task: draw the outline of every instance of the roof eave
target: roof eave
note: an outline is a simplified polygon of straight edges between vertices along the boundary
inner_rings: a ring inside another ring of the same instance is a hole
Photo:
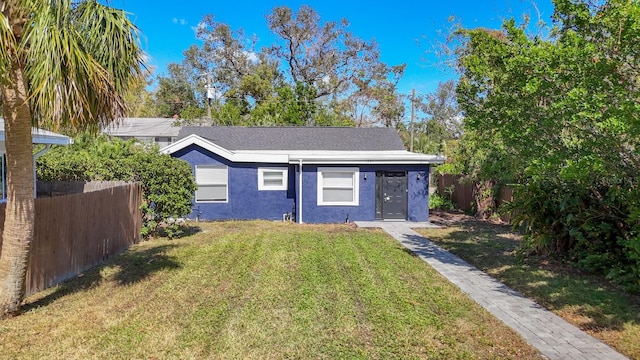
[[[297,164],[302,161],[303,164],[314,165],[340,165],[359,164],[382,165],[431,165],[442,164],[446,159],[443,157],[435,156],[415,157],[411,156],[403,157],[383,158],[369,157],[371,158],[346,156],[340,157],[337,156],[333,157],[320,158],[316,157],[301,157],[289,156],[289,164]]]
[[[68,145],[73,144],[73,139],[69,137],[62,135],[44,134],[32,133],[32,142],[35,144],[58,145]]]
[[[295,152],[279,151],[233,151],[226,149],[199,135],[192,134],[160,149],[160,153],[173,154],[194,144],[232,162],[249,163],[297,164],[301,161],[306,164],[332,164],[336,165],[359,164],[410,165],[422,165],[441,164],[447,159],[443,156],[413,153],[405,151],[392,152],[384,151],[376,151],[348,152],[332,151],[322,154],[306,151]]]

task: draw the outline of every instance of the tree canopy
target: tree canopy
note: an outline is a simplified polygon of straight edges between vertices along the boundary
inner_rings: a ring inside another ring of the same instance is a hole
[[[516,219],[527,226],[533,249],[568,254],[585,266],[602,271],[636,289],[640,289],[640,260],[638,171],[640,162],[640,7],[638,1],[613,0],[600,3],[566,0],[555,0],[554,24],[548,39],[530,35],[512,20],[505,21],[501,30],[477,29],[460,29],[457,33],[461,42],[457,49],[458,67],[461,76],[457,88],[459,104],[464,114],[465,134],[460,158],[465,172],[480,180],[517,184],[512,209],[518,209],[519,215]]]
[[[404,106],[396,87],[397,83],[404,74],[405,64],[390,66],[382,62],[377,44],[373,41],[364,41],[349,31],[349,24],[344,18],[337,21],[322,21],[319,14],[309,6],[303,5],[295,12],[287,7],[276,7],[266,17],[266,25],[273,35],[274,41],[257,50],[258,38],[247,36],[242,29],[232,29],[229,25],[216,21],[213,15],[206,15],[197,28],[197,38],[201,44],[191,46],[185,51],[182,63],[169,65],[168,74],[159,77],[156,95],[159,116],[178,116],[185,119],[203,115],[209,105],[214,122],[221,125],[352,125],[365,126],[375,124],[394,126],[400,122],[404,114]],[[200,107],[201,113],[186,111],[189,105]]]

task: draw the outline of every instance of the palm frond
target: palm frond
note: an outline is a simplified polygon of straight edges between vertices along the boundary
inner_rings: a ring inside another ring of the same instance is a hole
[[[7,68],[10,61],[9,58],[10,54],[15,53],[16,45],[16,40],[9,24],[9,20],[4,12],[6,6],[5,2],[2,2],[2,12],[0,12],[0,84],[4,84],[9,80],[6,75],[7,73]]]
[[[123,12],[115,10],[91,0],[75,5],[71,0],[41,1],[44,6],[35,11],[22,45],[28,52],[26,72],[30,82],[30,95],[33,117],[39,123],[55,130],[72,129],[94,129],[126,115],[126,107],[122,97],[132,77],[137,76],[143,63],[137,40],[137,31]]]
[[[112,77],[116,89],[120,92],[128,88],[131,79],[141,75],[141,70],[146,67],[143,61],[143,54],[140,48],[139,37],[139,30],[129,19],[124,11],[112,8],[101,4],[94,0],[81,2],[76,12],[78,30],[89,41],[85,42],[86,49],[108,72]]]

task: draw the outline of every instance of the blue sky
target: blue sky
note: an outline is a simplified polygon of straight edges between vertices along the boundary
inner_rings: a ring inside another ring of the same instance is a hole
[[[256,34],[262,41],[258,43],[258,49],[271,43],[265,17],[275,6],[288,6],[295,11],[303,4],[309,5],[319,13],[322,21],[336,21],[345,17],[350,23],[349,30],[355,35],[366,40],[375,39],[380,48],[382,61],[389,65],[408,64],[405,75],[399,84],[399,92],[407,94],[414,88],[419,94],[432,92],[439,82],[456,77],[455,71],[442,66],[442,59],[437,58],[432,51],[435,43],[444,41],[444,33],[451,26],[449,20],[453,15],[466,27],[478,27],[499,28],[503,19],[513,17],[520,22],[523,13],[530,14],[532,19],[537,19],[539,10],[541,20],[549,22],[553,11],[551,0],[535,0],[538,11],[534,8],[532,0],[428,1],[415,0],[377,1],[336,1],[332,0],[318,1],[263,1],[247,0],[243,1],[195,0],[169,1],[111,0],[112,6],[126,10],[143,34],[143,48],[149,56],[149,62],[155,69],[156,74],[164,72],[168,63],[182,61],[184,50],[196,42],[194,29],[205,14],[213,14],[216,20],[230,25],[232,29],[243,28],[246,35]]]

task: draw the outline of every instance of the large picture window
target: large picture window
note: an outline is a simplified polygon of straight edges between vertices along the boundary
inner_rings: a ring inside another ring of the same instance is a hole
[[[258,168],[258,190],[287,190],[287,180],[288,168]]]
[[[359,181],[359,168],[318,168],[318,190],[317,199],[318,205],[339,205],[355,206],[359,205],[359,193],[358,189]]]
[[[196,202],[228,202],[228,170],[227,166],[221,165],[196,165],[195,170],[195,177],[198,188],[196,191]]]

